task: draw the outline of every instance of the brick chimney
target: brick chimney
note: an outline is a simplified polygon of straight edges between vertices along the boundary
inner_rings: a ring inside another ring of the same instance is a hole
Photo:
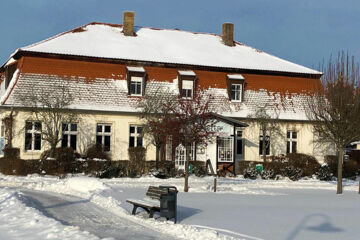
[[[234,41],[233,34],[234,36],[234,24],[232,23],[224,23],[222,26],[222,39],[225,45],[230,46],[235,46]]]
[[[131,11],[125,11],[123,15],[123,32],[125,36],[134,36],[134,17],[135,13]]]

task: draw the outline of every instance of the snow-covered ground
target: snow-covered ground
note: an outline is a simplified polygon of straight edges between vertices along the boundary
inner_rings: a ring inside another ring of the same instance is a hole
[[[336,182],[323,182],[312,179],[293,182],[289,180],[247,180],[240,177],[234,178],[220,178],[217,182],[217,193],[213,192],[213,177],[200,178],[190,177],[190,193],[183,193],[183,178],[162,180],[153,177],[110,179],[98,179],[81,176],[74,176],[63,179],[37,176],[19,177],[0,175],[0,239],[139,239],[147,235],[149,239],[288,239],[358,239],[360,235],[359,221],[360,203],[360,196],[357,192],[358,188],[358,181],[344,181],[344,194],[336,196]],[[143,198],[148,185],[175,185],[178,189],[178,224],[160,218],[148,219],[144,212],[134,216],[130,214],[132,206],[124,201],[129,198]],[[123,238],[118,237],[120,231]]]

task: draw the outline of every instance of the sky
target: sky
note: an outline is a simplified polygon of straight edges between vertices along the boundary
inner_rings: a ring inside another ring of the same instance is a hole
[[[0,64],[1,66],[16,49],[45,39],[60,33],[94,21],[122,24],[124,10],[135,11],[135,25],[139,26],[178,29],[198,32],[221,33],[221,25],[225,22],[232,22],[235,26],[234,36],[235,40],[282,58],[312,68],[318,68],[319,63],[330,58],[331,54],[335,55],[340,51],[345,51],[359,59],[360,55],[360,0],[220,0],[97,0],[1,0],[0,22],[2,30],[0,34]]]

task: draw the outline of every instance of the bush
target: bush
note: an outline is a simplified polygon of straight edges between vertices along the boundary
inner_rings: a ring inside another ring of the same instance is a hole
[[[11,159],[19,159],[20,157],[20,149],[18,148],[11,148],[7,147],[3,150],[4,152],[4,158]]]
[[[255,168],[255,165],[252,163],[250,163],[246,169],[245,168],[243,172],[244,178],[255,179],[258,177],[259,173]]]
[[[333,179],[334,178],[332,173],[331,172],[330,167],[326,163],[324,164],[319,168],[317,173],[316,174],[317,178],[320,180],[325,181],[329,181]]]
[[[90,145],[86,151],[86,157],[90,159],[102,159],[111,160],[109,156],[104,150],[103,146],[100,144],[92,144],[94,145]]]
[[[191,161],[188,163],[193,165],[193,174],[198,177],[203,177],[207,175],[206,167],[206,163],[202,161]]]
[[[128,149],[129,159],[129,177],[135,177],[140,176],[145,173],[145,159],[146,149],[143,147],[133,147]]]
[[[272,169],[268,170],[263,170],[261,173],[261,178],[264,179],[268,180],[269,179],[275,179],[276,175],[274,170]]]
[[[303,175],[303,173],[301,169],[293,166],[288,166],[284,168],[283,176],[287,177],[292,180],[295,181],[299,180]]]
[[[311,176],[315,174],[318,170],[320,168],[320,164],[318,162],[315,157],[309,155],[296,153],[289,153],[291,154],[287,154],[288,164],[294,168],[300,169],[302,173],[302,176]]]
[[[343,162],[343,177],[346,178],[354,178],[360,174],[360,164],[356,161],[351,159]],[[337,156],[331,155],[327,155],[329,156],[325,156],[325,163],[329,166],[330,172],[334,175],[332,176],[337,176],[338,161]]]

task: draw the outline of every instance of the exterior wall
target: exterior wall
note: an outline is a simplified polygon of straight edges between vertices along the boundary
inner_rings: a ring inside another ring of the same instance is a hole
[[[82,119],[78,122],[77,152],[84,154],[88,146],[95,142],[96,132],[96,123],[102,123],[111,124],[112,128],[111,133],[111,150],[110,155],[112,160],[128,160],[129,136],[129,125],[142,125],[140,120],[136,115],[114,114],[80,114],[78,118]],[[312,127],[310,123],[302,122],[281,122],[280,126],[284,135],[271,138],[270,155],[275,155],[286,154],[286,132],[290,130],[298,132],[297,141],[297,152],[306,154],[313,155],[317,158],[319,162],[323,162],[324,155],[335,154],[333,147],[322,145],[320,146],[314,142],[314,137],[312,131]],[[257,124],[250,121],[246,121],[249,125],[249,127],[236,130],[243,130],[243,143],[244,145],[242,157],[236,159],[235,167],[239,161],[262,161],[262,157],[259,154],[259,140],[260,130]],[[15,117],[14,127],[15,131],[13,142],[14,147],[20,148],[20,157],[23,159],[39,159],[40,155],[43,150],[48,149],[45,142],[42,140],[42,151],[32,151],[25,151],[24,147],[25,139],[25,132],[24,128],[26,120],[34,120],[30,113],[26,112],[18,112]],[[197,154],[197,160],[204,161],[210,159],[214,169],[216,166],[217,156],[216,141],[214,138],[208,145],[204,154]],[[144,138],[144,146],[147,150],[146,160],[155,160],[155,148],[151,143],[149,138]],[[2,117],[9,113],[2,112]]]
[[[312,127],[311,123],[305,122],[289,122],[284,121],[279,123],[281,131],[283,134],[283,136],[271,136],[270,145],[270,156],[274,156],[282,154],[286,154],[286,144],[287,140],[286,135],[287,131],[297,131],[297,152],[301,153],[315,156],[321,164],[324,160],[324,155],[328,155],[335,154],[333,147],[322,144],[317,144],[314,140],[314,135],[312,131]],[[243,129],[244,149],[244,155],[243,159],[238,159],[238,161],[263,161],[262,157],[259,153],[259,144],[260,128],[255,122],[247,121],[250,127]]]
[[[96,133],[96,124],[103,123],[111,124],[112,127],[111,132],[111,148],[110,155],[112,160],[128,160],[129,136],[129,129],[130,125],[141,125],[141,122],[138,117],[132,115],[94,114],[79,114],[80,121],[78,123],[77,152],[84,153],[89,145],[95,143]],[[25,130],[24,132],[25,121],[34,119],[29,113],[23,112],[19,112],[15,118],[14,126],[16,134],[13,140],[13,146],[19,148],[20,148],[20,157],[23,159],[39,159],[41,152],[49,148],[43,140],[42,142],[42,150],[40,151],[25,151],[24,144],[25,146]],[[150,142],[150,140],[145,138],[143,144],[147,150],[146,159],[149,160],[155,160],[155,147]]]

